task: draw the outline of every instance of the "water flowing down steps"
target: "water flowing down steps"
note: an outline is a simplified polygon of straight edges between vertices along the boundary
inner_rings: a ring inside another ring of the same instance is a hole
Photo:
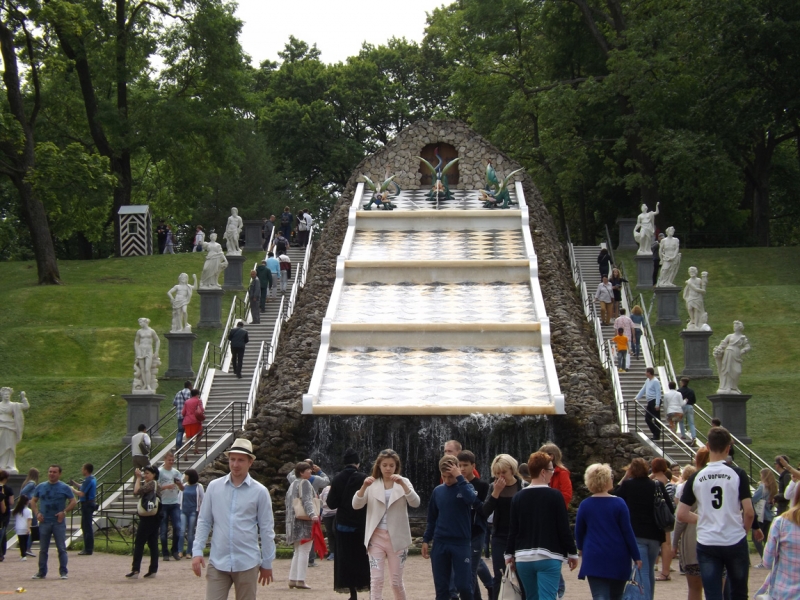
[[[359,183],[349,214],[348,230],[337,263],[337,278],[323,324],[320,350],[308,394],[304,394],[304,414],[390,414],[435,415],[486,413],[491,414],[564,414],[564,406],[550,346],[550,326],[538,280],[538,264],[529,229],[528,214],[521,183],[512,191],[512,200],[520,202],[507,210],[482,208],[478,190],[454,191],[451,200],[436,202],[427,199],[425,190],[403,190],[395,200],[396,210],[363,210],[364,185]]]

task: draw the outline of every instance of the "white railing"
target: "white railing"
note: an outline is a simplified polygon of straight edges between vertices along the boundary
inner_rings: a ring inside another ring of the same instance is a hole
[[[268,369],[273,363],[275,359],[277,347],[282,327],[285,297],[282,297],[274,327],[268,351],[265,368]]]
[[[618,372],[614,367],[612,359],[603,364],[610,365],[608,369],[611,378],[614,391],[616,410],[621,433],[629,433],[628,417]],[[613,349],[610,341],[608,341],[606,349],[610,360],[613,356]]]
[[[308,267],[312,246],[312,242],[309,240],[304,257],[303,263],[296,272],[285,316],[285,320],[288,320],[292,316],[295,306],[299,288],[304,286],[306,277],[305,272]]]
[[[260,381],[264,368],[264,356],[265,342],[262,340],[250,387],[248,395],[247,402],[243,417],[242,428],[246,425],[247,421],[252,417],[257,397]]]

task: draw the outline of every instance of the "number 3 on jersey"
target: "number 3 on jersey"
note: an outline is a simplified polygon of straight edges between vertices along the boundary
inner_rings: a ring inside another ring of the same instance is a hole
[[[713,486],[710,491],[713,497],[711,504],[714,509],[720,509],[723,504],[723,489],[719,486]]]

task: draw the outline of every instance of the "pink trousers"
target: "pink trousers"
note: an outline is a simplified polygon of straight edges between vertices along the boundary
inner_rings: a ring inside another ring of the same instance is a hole
[[[395,552],[392,547],[392,543],[387,530],[375,529],[367,548],[369,557],[371,578],[370,595],[370,600],[382,600],[385,575],[387,564],[391,580],[391,586],[395,600],[407,600],[403,582],[403,574],[407,553],[407,548]]]

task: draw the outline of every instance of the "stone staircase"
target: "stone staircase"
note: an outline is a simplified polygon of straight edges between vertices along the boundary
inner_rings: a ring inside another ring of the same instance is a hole
[[[655,366],[651,358],[645,358],[643,354],[639,359],[632,358],[628,372],[618,374],[630,430],[648,441],[650,445],[669,460],[683,464],[687,461],[687,448],[679,444],[668,435],[661,435],[659,441],[653,440],[653,436],[644,419],[645,415],[646,401],[643,399],[637,402],[635,398],[645,382],[645,369],[649,366]],[[573,251],[590,299],[592,299],[601,279],[597,262],[597,257],[600,251],[600,246],[574,246]],[[604,343],[608,342],[615,334],[612,326],[603,326],[601,330]],[[662,381],[662,392],[667,389],[667,382]],[[599,315],[599,305],[595,306]],[[662,421],[663,428],[668,428]]]
[[[250,323],[250,316],[248,311],[246,327],[249,340],[243,359],[242,378],[237,378],[230,367],[231,357],[229,351],[222,361],[222,368],[213,369],[213,377],[208,391],[202,390],[205,398],[206,418],[198,452],[194,452],[194,444],[185,439],[182,448],[176,452],[175,468],[183,472],[190,468],[200,471],[231,444],[236,430],[241,428],[244,415],[244,406],[248,398],[263,343],[265,361],[282,301],[285,313],[294,280],[299,276],[306,249],[292,246],[287,253],[292,262],[292,278],[288,282],[285,294],[278,289],[277,298],[269,298],[266,302],[266,311],[260,314],[260,324]],[[133,481],[129,449],[120,461],[119,476],[126,482],[111,490],[101,485],[98,493],[102,500],[101,508],[95,514],[94,520],[97,528],[110,528],[127,525],[136,514],[138,498],[132,495]],[[175,421],[171,419],[161,425],[160,431],[165,441],[152,456],[153,464],[162,465],[164,454],[175,449]],[[69,517],[67,525],[68,544],[81,538],[79,509]],[[96,537],[96,544],[102,542]],[[245,297],[241,291],[238,296]]]

